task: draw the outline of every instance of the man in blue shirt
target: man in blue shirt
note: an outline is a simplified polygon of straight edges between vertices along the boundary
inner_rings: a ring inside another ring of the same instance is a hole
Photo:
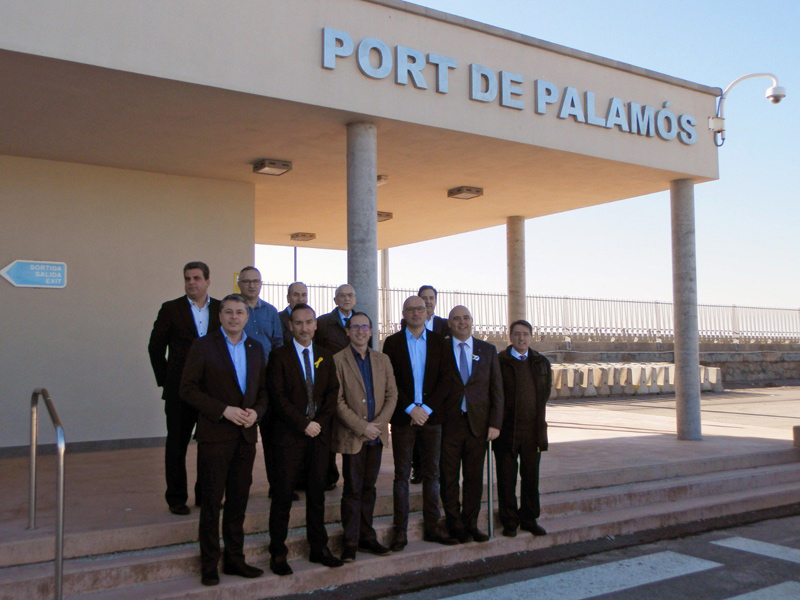
[[[240,271],[238,279],[238,285],[247,304],[249,317],[244,331],[247,335],[260,343],[263,348],[265,365],[272,349],[283,345],[283,334],[277,308],[259,298],[262,286],[261,272],[253,266],[247,266]]]

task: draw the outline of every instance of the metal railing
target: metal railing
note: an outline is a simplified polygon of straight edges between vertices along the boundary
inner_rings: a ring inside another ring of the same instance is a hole
[[[55,428],[57,443],[57,475],[55,551],[55,569],[54,596],[55,600],[62,600],[64,531],[64,491],[65,457],[66,443],[64,430],[48,391],[44,388],[36,388],[33,392],[31,398],[31,437],[29,483],[29,522],[28,529],[36,529],[36,488],[38,437],[38,400],[40,396],[44,399],[52,422]]]
[[[527,296],[526,304],[528,319],[533,325],[535,335],[542,338],[569,338],[575,340],[618,340],[673,341],[673,304],[668,302],[539,296]],[[739,342],[755,341],[774,342],[800,342],[800,309],[699,305],[698,310],[700,337],[702,341]],[[437,314],[445,317],[453,306],[462,304],[470,308],[474,318],[475,333],[480,336],[505,336],[507,332],[507,294],[440,290],[438,294]],[[383,337],[397,331],[400,325],[402,303],[407,297],[416,293],[414,289],[379,289],[379,304],[382,313],[379,320],[379,334]],[[309,285],[309,304],[322,313],[334,309],[333,297],[336,285]],[[285,306],[287,283],[264,283],[261,297],[281,309]]]

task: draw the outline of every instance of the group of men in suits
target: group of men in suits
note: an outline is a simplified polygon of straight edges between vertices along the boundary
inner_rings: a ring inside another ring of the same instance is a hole
[[[288,288],[286,309],[280,312],[258,297],[262,285],[259,270],[248,266],[239,273],[240,294],[231,294],[218,303],[207,295],[210,279],[207,266],[195,261],[184,266],[185,296],[164,304],[153,327],[149,350],[158,385],[163,385],[168,432],[166,453],[167,501],[172,513],[189,515],[185,457],[193,426],[197,423],[198,471],[195,499],[200,511],[201,580],[206,586],[219,583],[219,513],[223,506],[224,573],[257,578],[263,571],[244,562],[243,523],[251,483],[258,429],[261,433],[270,488],[270,568],[278,575],[291,575],[286,544],[291,506],[298,488],[306,490],[306,522],[311,561],[335,568],[353,560],[360,549],[380,556],[403,550],[408,541],[409,489],[412,471],[422,479],[424,540],[449,545],[490,539],[478,527],[487,441],[495,440],[502,534],[515,535],[518,527],[543,536],[538,519],[538,471],[540,452],[547,449],[545,406],[550,390],[550,363],[529,347],[532,329],[525,320],[513,323],[510,332],[512,345],[498,355],[494,346],[473,337],[472,315],[465,306],[454,307],[446,321],[434,315],[437,291],[428,285],[404,301],[402,330],[387,338],[382,353],[371,348],[372,321],[369,315],[355,310],[356,294],[349,284],[337,287],[333,312],[318,317],[307,303],[307,286],[297,281]],[[394,531],[388,548],[379,542],[372,523],[382,451],[389,442],[390,427],[394,462]],[[344,485],[340,510],[344,532],[341,559],[330,553],[324,521],[324,491],[332,485],[335,453],[341,453]],[[523,485],[520,508],[516,501],[516,476],[519,467]],[[439,498],[444,506],[444,527],[440,521]]]

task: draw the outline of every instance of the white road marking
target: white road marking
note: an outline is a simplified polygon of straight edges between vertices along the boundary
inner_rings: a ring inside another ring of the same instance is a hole
[[[711,542],[713,544],[734,549],[800,564],[800,550],[788,547],[740,537],[735,537],[722,540]]]
[[[455,596],[452,600],[496,600],[500,597],[504,600],[582,600],[635,587],[704,571],[723,566],[718,563],[688,556],[673,552],[667,551],[644,556],[575,570]]]
[[[789,581],[777,585],[765,588],[741,595],[730,598],[727,600],[797,600],[800,596],[800,583],[793,581]]]

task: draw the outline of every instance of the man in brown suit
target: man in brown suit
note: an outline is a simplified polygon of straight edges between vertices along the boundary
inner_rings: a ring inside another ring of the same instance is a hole
[[[372,321],[365,313],[353,312],[348,323],[349,345],[333,356],[340,385],[337,409],[337,417],[334,421],[332,450],[343,455],[344,488],[341,503],[341,515],[344,531],[341,561],[348,562],[355,560],[357,548],[378,555],[386,555],[391,551],[380,543],[372,525],[376,494],[376,482],[380,468],[383,448],[388,442],[388,425],[397,401],[397,389],[390,359],[383,353],[369,349],[368,343],[372,336]]]

